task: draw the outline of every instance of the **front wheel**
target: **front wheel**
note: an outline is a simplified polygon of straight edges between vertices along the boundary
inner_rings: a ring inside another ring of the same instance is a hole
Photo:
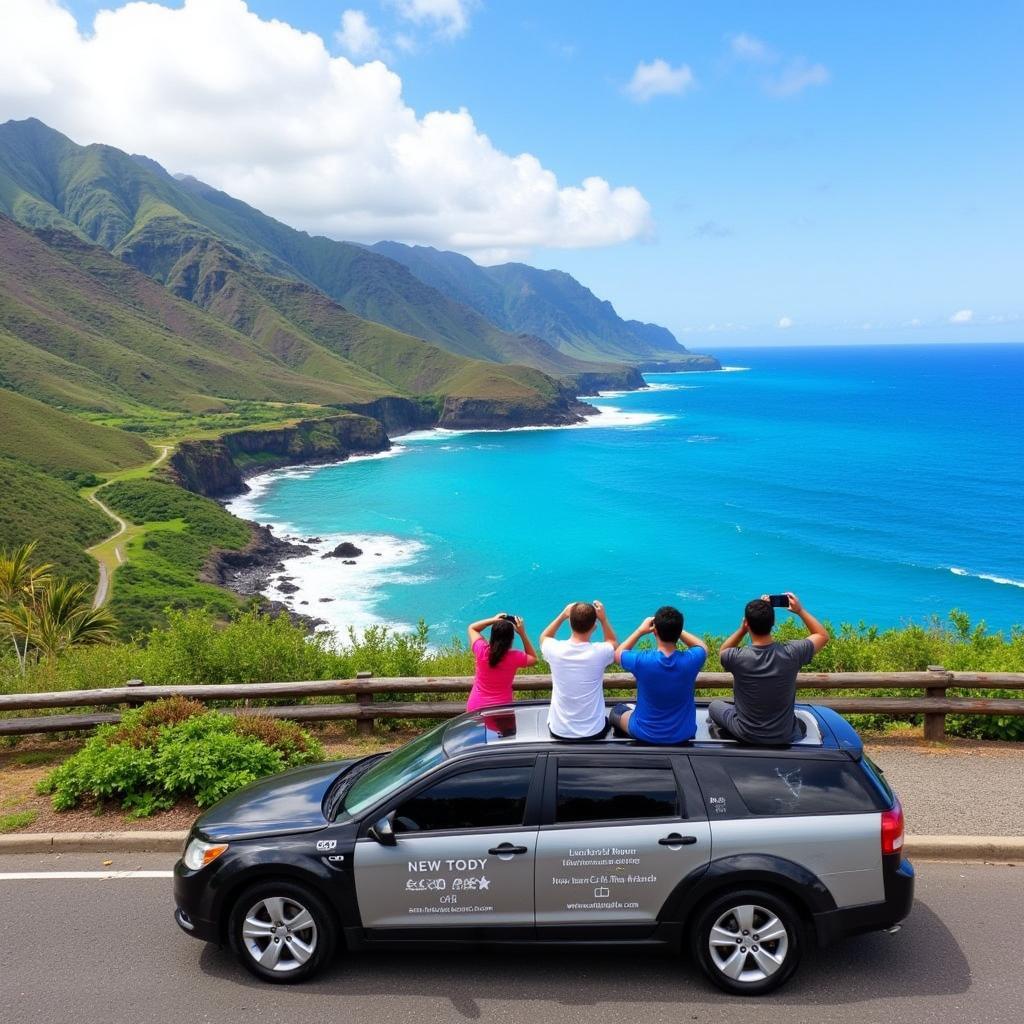
[[[694,955],[709,978],[721,988],[733,994],[760,995],[778,988],[796,971],[801,955],[801,920],[792,905],[784,898],[759,890],[747,890],[714,899],[697,916],[697,926],[693,935]]]
[[[284,881],[262,883],[247,889],[236,901],[229,920],[229,936],[231,947],[244,966],[252,973],[263,980],[276,983],[293,983],[309,978],[330,958],[335,946],[336,930],[333,914],[315,894],[304,886]]]

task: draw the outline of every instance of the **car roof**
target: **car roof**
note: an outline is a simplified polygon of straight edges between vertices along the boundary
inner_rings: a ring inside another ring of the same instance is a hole
[[[693,740],[671,746],[654,746],[609,731],[604,738],[583,742],[558,740],[550,734],[547,724],[549,703],[545,701],[526,701],[493,707],[463,715],[449,723],[444,732],[443,743],[445,753],[449,758],[479,748],[511,750],[539,746],[546,749],[599,751],[626,750],[667,750],[676,749],[689,751],[735,749],[753,752],[777,751],[786,747],[759,748],[710,734],[707,703],[698,703],[696,709],[697,731]],[[806,731],[803,738],[787,748],[802,751],[842,749],[858,757],[862,750],[860,739],[846,720],[829,709],[799,703],[793,710]]]

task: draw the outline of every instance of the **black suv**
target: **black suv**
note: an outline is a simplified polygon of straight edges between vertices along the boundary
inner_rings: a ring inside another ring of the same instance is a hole
[[[248,970],[269,981],[296,981],[309,976],[331,958],[339,944],[350,950],[373,944],[655,942],[688,949],[715,983],[731,992],[756,995],[778,987],[797,969],[803,944],[893,926],[908,914],[913,899],[914,869],[902,858],[903,818],[900,804],[847,722],[829,709],[803,705],[796,709],[807,736],[785,749],[752,748],[708,735],[706,706],[698,705],[698,738],[672,747],[649,746],[625,737],[576,744],[552,740],[546,728],[547,705],[537,702],[492,709],[451,719],[389,754],[300,768],[258,782],[223,800],[197,819],[175,872],[176,921],[185,931],[204,940],[229,943]]]

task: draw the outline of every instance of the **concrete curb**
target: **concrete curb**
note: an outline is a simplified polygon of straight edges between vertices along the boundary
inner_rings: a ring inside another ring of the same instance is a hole
[[[125,832],[33,833],[12,834],[0,836],[0,855],[9,854],[91,852],[121,853],[134,852],[181,852],[187,835],[185,831],[140,831]]]
[[[93,852],[119,853],[136,852],[181,852],[187,835],[185,831],[132,831],[126,832],[40,833],[21,833],[0,836],[0,855],[11,854]],[[979,861],[1003,863],[1024,863],[1024,837],[1005,836],[907,835],[905,849],[908,857],[923,861]]]

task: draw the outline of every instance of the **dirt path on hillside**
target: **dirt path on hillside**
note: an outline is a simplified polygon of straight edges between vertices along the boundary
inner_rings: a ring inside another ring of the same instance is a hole
[[[99,566],[99,578],[93,602],[93,608],[98,608],[105,604],[109,596],[112,574],[113,570],[125,561],[123,548],[121,544],[116,543],[117,539],[126,534],[129,528],[128,523],[105,504],[98,496],[98,492],[121,477],[116,476],[99,487],[88,495],[88,500],[98,507],[117,524],[117,530],[103,541],[89,549],[90,554],[114,542],[112,550],[115,561],[110,567],[100,554],[94,554]],[[173,448],[173,445],[159,445],[160,455],[147,468],[146,473],[151,472],[160,466],[168,457]]]

